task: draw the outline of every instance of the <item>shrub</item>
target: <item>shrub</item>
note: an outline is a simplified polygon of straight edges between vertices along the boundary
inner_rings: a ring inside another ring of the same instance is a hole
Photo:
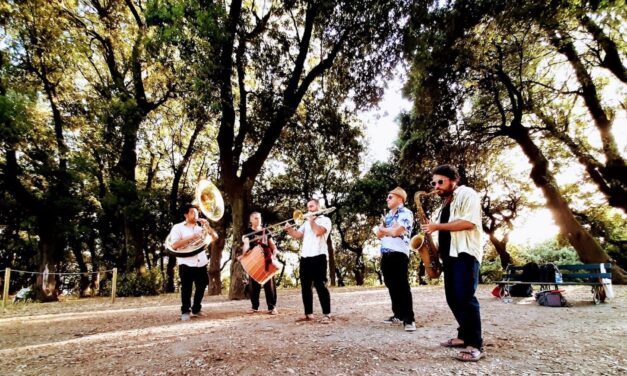
[[[116,296],[121,297],[136,296],[134,297],[142,296],[159,295],[162,291],[163,282],[161,274],[158,269],[153,269],[143,273],[128,272],[118,277],[117,284]],[[99,293],[102,295],[111,295],[111,282],[109,279]]]

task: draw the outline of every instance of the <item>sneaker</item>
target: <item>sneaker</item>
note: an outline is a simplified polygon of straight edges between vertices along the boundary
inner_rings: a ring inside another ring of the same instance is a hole
[[[410,332],[416,331],[416,327],[415,322],[410,322],[412,323],[406,323],[404,326],[405,331]]]
[[[191,318],[201,317],[205,317],[204,313],[202,311],[198,311],[200,312],[194,313],[192,311],[191,316]]]
[[[392,316],[384,320],[382,320],[383,323],[390,324],[399,324],[403,322],[398,318],[394,316]]]
[[[189,321],[190,319],[190,313],[183,313],[181,316],[181,321]]]
[[[278,310],[276,308],[272,308],[274,309],[268,311],[268,314],[272,315],[276,315],[278,314]]]

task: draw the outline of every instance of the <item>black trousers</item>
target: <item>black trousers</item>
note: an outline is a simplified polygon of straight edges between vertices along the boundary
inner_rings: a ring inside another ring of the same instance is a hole
[[[326,286],[327,278],[327,259],[326,254],[312,257],[300,257],[300,278],[305,315],[313,313],[313,295],[312,286],[315,287],[319,299],[323,314],[328,315],[331,311],[329,290]]]
[[[277,300],[276,284],[273,277],[263,285],[265,297],[268,309],[270,311],[275,308]],[[251,295],[251,301],[253,309],[258,310],[260,303],[259,298],[260,296],[261,286],[258,282],[251,278],[250,277]]]
[[[385,284],[388,289],[392,305],[392,311],[395,317],[401,320],[406,324],[411,323],[415,321],[413,309],[413,302],[408,277],[408,273],[409,257],[403,253],[399,252],[388,252],[382,254],[381,269],[384,279]]]
[[[200,312],[202,307],[201,303],[204,293],[209,281],[208,274],[206,266],[198,267],[193,267],[185,265],[179,265],[179,275],[181,283],[181,300],[182,304],[181,309],[181,313],[188,313],[191,307],[192,314]],[[193,284],[195,288],[193,303],[191,301]]]

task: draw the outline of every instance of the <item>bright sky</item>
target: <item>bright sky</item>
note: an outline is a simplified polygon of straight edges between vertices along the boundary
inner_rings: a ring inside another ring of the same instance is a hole
[[[401,92],[403,81],[401,74],[397,74],[394,79],[389,82],[382,100],[378,107],[368,112],[361,113],[359,117],[366,126],[366,130],[369,146],[365,162],[364,170],[368,170],[371,164],[377,161],[387,161],[390,157],[390,149],[398,137],[399,126],[398,123],[398,116],[402,111],[411,109],[411,101],[402,97]]]

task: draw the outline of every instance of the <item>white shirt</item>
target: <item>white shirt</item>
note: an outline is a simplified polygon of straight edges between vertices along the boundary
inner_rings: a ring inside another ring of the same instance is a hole
[[[203,231],[202,227],[197,225],[190,225],[185,221],[173,226],[170,233],[172,243],[184,238],[189,237],[196,233],[202,233]],[[185,265],[193,267],[202,267],[208,265],[208,259],[205,251],[204,250],[199,253],[195,255],[187,257],[177,257],[177,262],[181,265]]]
[[[483,236],[481,214],[482,212],[480,199],[478,193],[472,188],[465,186],[458,186],[453,192],[453,199],[450,205],[450,216],[448,222],[452,222],[456,220],[464,220],[474,224],[474,228],[469,230],[457,231],[450,231],[451,236],[450,257],[458,257],[459,253],[467,253],[475,257],[481,263],[483,255]],[[432,222],[439,223],[442,206],[432,214]],[[432,233],[433,240],[437,245],[438,237],[438,231]]]
[[[326,229],[326,231],[323,235],[317,236],[311,227],[309,221],[306,221],[298,230],[299,232],[304,234],[301,255],[301,257],[312,257],[320,255],[328,255],[327,240],[329,236],[332,225],[330,218],[324,216],[320,216],[315,219],[316,224]]]

